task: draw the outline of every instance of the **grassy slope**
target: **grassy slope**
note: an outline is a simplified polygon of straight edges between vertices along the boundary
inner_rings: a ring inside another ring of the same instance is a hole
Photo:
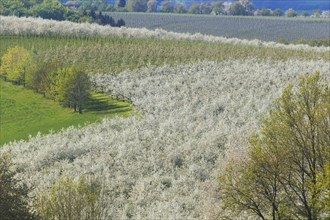
[[[83,125],[86,123],[92,123],[97,121],[106,116],[111,118],[115,115],[124,116],[129,116],[131,112],[131,107],[128,103],[116,101],[105,95],[99,94],[94,94],[91,102],[83,114],[73,113],[72,109],[63,108],[53,101],[45,98],[38,94],[19,86],[14,86],[9,83],[4,82],[0,79],[0,113],[1,117],[0,124],[0,146],[13,140],[28,139],[29,134],[34,135],[39,132],[48,134],[49,130],[57,131],[64,127]]]

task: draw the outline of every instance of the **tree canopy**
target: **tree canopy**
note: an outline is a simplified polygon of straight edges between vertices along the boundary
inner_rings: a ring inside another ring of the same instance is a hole
[[[4,78],[15,82],[19,84],[25,83],[25,75],[31,65],[32,61],[32,57],[30,53],[25,49],[21,47],[17,46],[16,47],[10,48],[8,50],[4,56],[2,58],[0,73],[0,75]]]
[[[174,4],[172,4],[170,0],[166,0],[161,3],[160,11],[166,13],[170,13],[174,12],[175,6],[174,8]]]
[[[329,179],[330,153],[330,94],[329,85],[321,82],[320,74],[316,73],[311,77],[306,76],[302,77],[297,88],[290,84],[284,91],[282,96],[275,103],[275,108],[271,110],[268,116],[263,122],[260,133],[252,136],[249,141],[249,152],[246,157],[231,160],[226,167],[225,172],[220,175],[219,182],[225,208],[238,215],[244,211],[264,219],[294,219],[303,218],[315,220],[325,216],[329,217],[330,197]]]
[[[0,0],[0,15],[13,15],[21,17],[22,16],[27,16],[40,17],[45,19],[60,20],[68,20],[74,22],[84,22],[97,23],[101,25],[119,26],[119,27],[125,24],[124,22],[120,21],[120,25],[116,24],[113,18],[108,15],[100,13],[106,11],[113,11],[114,9],[111,5],[107,4],[106,0],[88,0],[79,2],[77,1],[72,1],[71,3],[75,5],[73,8],[56,0]],[[125,1],[119,1],[121,5],[125,4]],[[98,14],[95,14],[97,10]],[[70,3],[70,1],[66,2]]]
[[[89,95],[90,83],[88,75],[83,71],[73,67],[63,68],[58,70],[56,74],[57,78],[56,84],[55,84],[57,92],[56,100],[58,100],[61,104],[65,106],[72,107],[75,111],[79,110],[79,113],[82,113],[83,105],[88,101]]]
[[[88,185],[85,179],[81,178],[76,182],[72,177],[60,177],[52,186],[50,190],[40,194],[36,200],[35,205],[36,212],[44,219],[72,219],[76,220],[85,219],[100,219],[100,208],[97,203],[99,199],[99,186],[95,183]]]
[[[83,107],[88,100],[90,92],[90,81],[88,75],[80,69],[73,67],[63,67],[62,62],[57,60],[36,64],[37,63],[32,57],[29,51],[21,47],[16,46],[12,48],[8,49],[7,53],[3,56],[0,68],[0,75],[3,79],[8,80],[16,84],[20,84],[27,85],[28,88],[31,88],[47,97],[58,101],[63,105],[74,109],[75,113],[77,111],[82,114]]]
[[[140,12],[146,12],[148,8],[147,1],[148,0],[128,0],[127,5],[127,7],[129,11]]]

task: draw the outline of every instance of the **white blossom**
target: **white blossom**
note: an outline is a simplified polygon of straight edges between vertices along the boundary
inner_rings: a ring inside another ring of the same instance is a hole
[[[330,47],[312,47],[308,45],[288,45],[272,42],[266,42],[259,40],[248,40],[207,35],[196,33],[197,34],[185,33],[178,33],[167,31],[161,29],[151,30],[144,28],[130,28],[122,27],[120,28],[108,26],[102,26],[97,24],[81,23],[75,23],[67,21],[56,21],[37,18],[26,18],[22,17],[20,18],[12,16],[0,16],[0,35],[35,35],[58,36],[97,36],[125,37],[128,38],[145,38],[162,39],[175,40],[200,41],[218,43],[232,44],[269,47],[272,48],[283,48],[287,49],[311,51],[328,52],[330,51]]]
[[[152,67],[136,72],[126,71],[116,75],[93,75],[92,80],[97,87],[112,95],[121,95],[130,98],[138,112],[134,117],[126,118],[104,119],[101,123],[89,125],[80,129],[71,127],[58,133],[33,137],[28,142],[20,141],[4,146],[1,150],[11,150],[14,156],[14,161],[19,171],[18,177],[22,178],[24,182],[33,187],[30,196],[37,195],[46,189],[61,175],[69,175],[75,177],[92,175],[102,179],[101,201],[102,205],[102,219],[125,219],[129,217],[136,219],[210,219],[217,212],[216,199],[217,176],[223,162],[225,152],[244,152],[247,138],[252,132],[257,130],[262,118],[272,106],[273,101],[280,96],[282,90],[289,82],[296,83],[300,75],[320,71],[326,81],[330,79],[329,63],[322,61],[305,61],[291,60],[283,62],[277,61],[261,61],[254,58],[243,61],[233,60],[222,62],[203,62],[176,66]]]

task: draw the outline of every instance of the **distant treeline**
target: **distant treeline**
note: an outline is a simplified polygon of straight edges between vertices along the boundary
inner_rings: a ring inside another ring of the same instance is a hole
[[[108,25],[116,27],[124,26],[125,24],[124,20],[120,18],[117,22],[110,16],[105,14],[93,7],[89,7],[81,8],[75,7],[75,4],[70,4],[66,5],[56,0],[0,0],[0,15],[6,15],[4,16],[14,15],[20,17],[26,16],[27,17],[40,17],[45,19],[60,20],[58,21],[66,20],[76,22],[82,22],[97,23],[101,25]]]
[[[262,5],[259,1],[245,0],[207,0],[203,1],[165,0],[86,0],[82,1],[76,0],[62,0],[62,2],[65,6],[81,10],[88,9],[111,12],[117,11],[118,12],[152,12],[175,13],[203,14],[224,15],[262,16],[285,16],[290,17],[301,16],[308,17],[306,16],[319,17],[329,17],[329,9],[326,7],[321,7],[321,10],[314,6],[315,11],[309,8],[305,10],[302,8],[292,4],[276,3],[274,7],[269,7],[270,4],[263,3]]]
[[[309,17],[330,17],[330,10],[324,11],[317,9],[315,10],[297,11],[292,8],[285,10],[283,8],[271,8],[266,7],[262,8],[254,6],[254,1],[250,0],[231,0],[225,1],[221,0],[207,1],[200,3],[193,2],[192,4],[186,4],[186,1],[158,0],[117,0],[113,1],[103,0],[43,0],[0,0],[0,15],[32,16],[52,19],[57,20],[68,20],[78,22],[95,22],[102,25],[121,26],[125,24],[122,19],[116,22],[104,15],[98,17],[88,16],[85,11],[98,13],[101,12],[151,12],[200,14],[227,15],[256,16],[279,16],[294,17],[298,16]]]
[[[296,1],[280,0],[253,0],[253,3],[256,9],[267,8],[274,9],[278,8],[285,11],[289,8],[292,8],[299,11],[307,11],[311,12],[313,10],[317,8],[321,10],[329,10],[329,1],[327,0],[298,0],[300,4],[297,4],[297,0]],[[183,4],[188,7],[189,7],[193,4],[206,3],[211,3],[217,0],[202,0],[204,1],[198,0],[173,0],[171,1],[175,4]],[[107,0],[106,2],[109,4],[114,5],[119,1],[117,0]],[[159,8],[160,7],[161,3],[167,0],[157,0],[157,4]],[[225,0],[223,1],[230,2],[234,2],[239,0]],[[70,0],[66,0],[64,1],[68,1]]]

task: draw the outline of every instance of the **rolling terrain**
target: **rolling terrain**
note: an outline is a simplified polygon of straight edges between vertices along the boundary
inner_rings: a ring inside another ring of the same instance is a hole
[[[213,219],[221,212],[217,192],[217,175],[225,163],[224,155],[241,155],[246,149],[246,141],[251,132],[257,129],[263,117],[272,106],[272,104],[289,82],[296,83],[300,75],[318,70],[329,80],[329,64],[323,61],[260,61],[252,58],[242,61],[232,60],[221,62],[201,62],[173,67],[148,68],[138,72],[127,71],[117,75],[98,75],[92,78],[95,83],[111,94],[120,94],[130,97],[136,107],[142,111],[142,117],[119,118],[108,120],[79,129],[73,128],[55,134],[32,138],[27,143],[18,143],[3,147],[3,150],[11,149],[15,163],[21,171],[20,176],[30,185],[36,186],[30,196],[37,196],[39,192],[47,190],[60,175],[77,177],[82,176],[99,180],[102,187],[100,204],[102,208],[101,219],[131,219]]]
[[[223,172],[228,158],[239,157],[246,154],[248,137],[259,130],[261,122],[289,83],[297,84],[299,77],[306,74],[310,75],[318,71],[322,74],[322,82],[330,82],[330,57],[329,48],[323,47],[318,48],[305,45],[286,45],[256,40],[229,39],[220,37],[198,34],[184,34],[158,30],[103,27],[96,25],[25,18],[1,17],[0,24],[1,56],[8,48],[18,45],[27,49],[40,59],[46,60],[61,59],[67,64],[81,66],[89,74],[94,90],[103,92],[102,97],[127,97],[139,113],[125,117],[105,118],[100,122],[81,127],[70,127],[55,133],[33,136],[29,140],[5,144],[0,150],[2,152],[8,151],[12,153],[18,177],[31,189],[29,193],[30,198],[39,198],[49,192],[54,183],[62,177],[72,177],[75,181],[84,176],[90,185],[98,189],[98,199],[96,205],[98,210],[96,219],[217,219],[227,212],[220,209],[221,199],[218,189],[219,173]],[[241,216],[231,216],[235,218],[248,219],[243,212]],[[35,200],[28,201],[35,206]],[[97,105],[89,111],[101,107]]]

